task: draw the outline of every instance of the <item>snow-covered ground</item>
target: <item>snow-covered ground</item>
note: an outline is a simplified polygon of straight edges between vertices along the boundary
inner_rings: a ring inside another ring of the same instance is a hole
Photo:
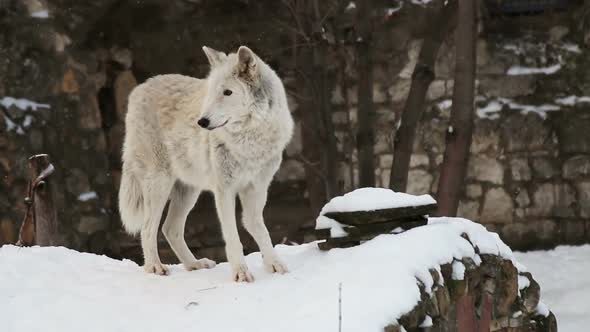
[[[229,267],[225,262],[212,269],[187,272],[179,266],[172,266],[170,276],[147,275],[135,262],[117,260],[62,248],[20,248],[8,245],[0,248],[0,316],[3,332],[29,331],[58,332],[78,331],[299,331],[338,331],[339,285],[342,287],[342,331],[378,331],[414,306],[419,296],[415,278],[420,279],[429,289],[433,282],[427,268],[450,262],[454,258],[469,257],[478,260],[472,246],[459,235],[465,231],[481,251],[499,254],[508,259],[518,259],[528,267],[542,287],[542,299],[557,316],[561,332],[583,332],[590,322],[589,314],[590,282],[590,247],[560,247],[556,251],[513,254],[493,233],[488,233],[479,225],[460,219],[432,218],[430,224],[396,235],[382,235],[358,247],[321,252],[314,243],[295,246],[278,246],[278,251],[292,271],[284,276],[264,272],[259,252],[249,255],[246,260],[257,280],[251,284],[238,284],[230,280]],[[456,279],[462,277],[461,268],[457,263]]]
[[[257,281],[251,284],[239,284],[232,281],[228,264],[223,263],[212,269],[188,272],[174,265],[169,276],[148,275],[134,262],[117,260],[62,248],[23,248],[7,245],[0,249],[0,313],[3,332],[24,331],[62,332],[75,331],[238,331],[338,331],[339,286],[342,286],[342,331],[382,331],[383,327],[414,307],[419,299],[418,277],[429,290],[434,282],[428,269],[464,257],[480,260],[472,246],[460,236],[465,231],[482,252],[495,253],[512,260],[512,252],[492,233],[488,233],[482,226],[462,219],[431,218],[431,224],[396,235],[382,235],[360,246],[321,252],[315,243],[293,246],[277,246],[278,253],[292,270],[286,275],[270,274],[264,271],[259,252],[249,255],[246,260]]]
[[[555,313],[558,323],[559,332],[578,332],[587,331],[590,324],[590,245],[576,247],[570,246],[562,246],[550,251],[539,251],[524,253],[514,253],[517,260],[528,268],[541,287],[541,300]]]

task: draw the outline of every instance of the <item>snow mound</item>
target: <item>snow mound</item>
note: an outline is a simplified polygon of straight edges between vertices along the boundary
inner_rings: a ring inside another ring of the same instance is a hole
[[[341,196],[336,197],[330,200],[321,210],[320,215],[325,215],[326,213],[337,212],[368,211],[383,209],[397,208],[409,206],[418,206],[432,204],[436,204],[436,201],[429,195],[423,195],[417,196],[382,188],[360,188]]]
[[[277,245],[277,251],[292,271],[286,275],[269,274],[264,270],[260,253],[252,253],[245,258],[257,281],[251,284],[238,284],[230,280],[230,268],[225,262],[212,269],[188,272],[178,265],[171,266],[170,276],[147,275],[134,261],[121,261],[59,247],[41,247],[23,248],[7,245],[0,249],[0,309],[4,331],[127,331],[312,331],[335,330],[338,325],[339,284],[342,284],[342,331],[379,331],[412,309],[419,300],[420,294],[416,278],[429,290],[434,283],[429,269],[466,257],[479,261],[473,246],[460,235],[466,233],[482,253],[494,253],[513,260],[512,253],[494,233],[487,232],[483,226],[461,218],[432,218],[428,225],[410,230],[398,235],[382,235],[357,247],[321,252],[315,243],[292,246]]]

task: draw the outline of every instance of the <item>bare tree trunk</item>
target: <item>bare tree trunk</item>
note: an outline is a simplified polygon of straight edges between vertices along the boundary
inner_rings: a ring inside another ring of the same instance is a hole
[[[322,25],[323,18],[319,7],[319,0],[313,0],[313,8],[314,20],[312,23],[312,40],[314,41],[313,54],[313,62],[312,73],[313,81],[316,82],[315,99],[317,119],[319,126],[320,140],[323,144],[325,150],[321,155],[321,161],[325,176],[326,194],[328,199],[338,194],[338,153],[334,126],[332,120],[331,93],[331,88],[327,58],[329,50],[328,42],[324,36],[324,28]]]
[[[328,196],[326,192],[326,184],[321,165],[321,146],[317,143],[319,139],[317,132],[313,133],[313,129],[309,128],[303,130],[302,142],[304,147],[302,153],[307,162],[303,165],[305,165],[306,184],[309,197],[310,207],[313,216],[317,216],[325,203],[327,202]],[[315,120],[312,112],[305,112],[302,116],[302,123],[304,128],[307,122],[308,123]],[[306,103],[302,105],[304,107],[313,103]]]
[[[298,74],[298,89],[301,93],[301,120],[303,133],[302,138],[302,158],[305,165],[306,183],[309,194],[310,205],[313,215],[318,215],[321,209],[328,199],[338,194],[338,154],[332,119],[332,114],[330,98],[331,94],[331,79],[329,73],[328,59],[329,45],[325,38],[322,24],[326,14],[322,12],[319,0],[306,0],[304,1],[283,1],[291,13],[295,22],[294,32],[297,37],[294,45],[301,45],[296,48],[297,53],[295,67]]]
[[[409,168],[417,126],[424,112],[426,95],[430,85],[435,78],[435,63],[438,52],[443,42],[449,31],[453,27],[456,16],[457,4],[456,0],[451,0],[445,5],[441,1],[442,7],[437,9],[432,10],[437,12],[434,21],[431,25],[424,38],[418,59],[412,75],[412,82],[402,115],[401,124],[395,133],[393,158],[393,163],[391,169],[389,187],[396,191],[406,192],[407,186],[407,181]]]
[[[467,167],[473,129],[474,97],[476,62],[476,50],[475,46],[477,30],[476,21],[476,5],[474,0],[459,0],[458,15],[459,20],[456,32],[456,57],[452,112],[446,138],[446,146],[438,189],[438,215],[455,216],[457,211],[460,196]]]
[[[359,1],[359,21],[358,25],[359,37],[356,42],[358,61],[359,80],[358,87],[358,123],[357,142],[359,177],[359,187],[375,187],[374,140],[374,121],[373,98],[372,93],[373,85],[371,45],[372,23],[372,0]]]
[[[302,154],[305,159],[305,166],[306,184],[309,196],[310,207],[313,216],[319,215],[321,209],[326,202],[328,197],[326,190],[326,180],[324,175],[322,159],[322,145],[317,143],[321,141],[317,112],[318,114],[317,106],[314,100],[314,89],[307,79],[303,78],[299,80],[299,91],[304,95],[301,105],[302,141]],[[298,58],[301,62],[301,66],[307,74],[312,72],[304,69],[310,67],[313,57],[312,50],[304,47],[299,53]]]

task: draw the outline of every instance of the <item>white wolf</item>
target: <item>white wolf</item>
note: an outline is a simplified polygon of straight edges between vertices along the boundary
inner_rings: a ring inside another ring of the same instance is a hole
[[[119,197],[119,208],[123,224],[129,233],[140,233],[145,262],[144,271],[162,275],[167,273],[167,268],[161,263],[157,250],[157,234],[161,216],[167,200],[171,202],[162,230],[171,247],[187,270],[213,267],[216,263],[207,259],[197,260],[188,247],[184,238],[184,228],[187,216],[202,190],[209,190],[214,193],[217,212],[226,246],[226,253],[235,281],[254,281],[246,265],[238,233],[235,214],[235,199],[238,194],[243,207],[243,224],[259,246],[265,266],[269,271],[283,273],[288,270],[276,254],[263,219],[263,209],[266,203],[268,187],[282,160],[282,152],[292,136],[293,120],[289,111],[284,86],[275,72],[247,47],[241,46],[236,53],[226,54],[206,47],[202,47],[212,68],[205,80],[179,75],[164,75],[153,77],[134,89],[130,95],[126,120],[126,132],[123,151],[123,168]]]

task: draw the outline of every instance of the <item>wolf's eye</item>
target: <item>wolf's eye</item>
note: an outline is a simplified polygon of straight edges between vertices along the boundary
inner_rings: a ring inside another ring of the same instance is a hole
[[[226,88],[223,92],[224,95],[226,96],[230,96],[233,92],[231,90],[227,89]]]

